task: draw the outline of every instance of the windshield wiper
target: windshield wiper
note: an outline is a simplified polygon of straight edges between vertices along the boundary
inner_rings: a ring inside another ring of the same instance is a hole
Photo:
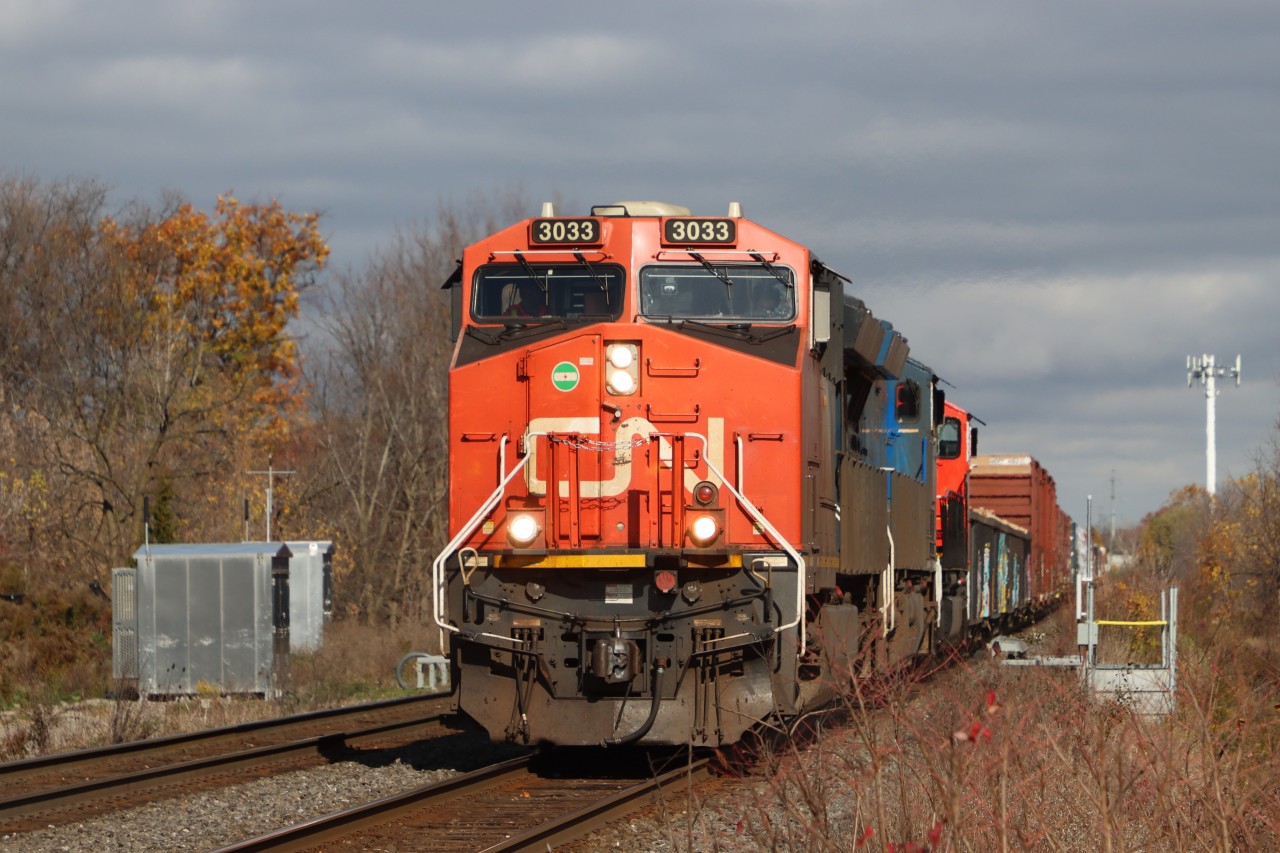
[[[508,341],[528,337],[534,337],[548,332],[568,329],[568,324],[561,318],[553,318],[548,321],[533,323],[525,322],[525,318],[505,318],[501,321],[504,326],[503,331],[493,334],[480,327],[469,325],[464,328],[464,333],[473,337],[490,346],[495,346]]]
[[[749,329],[749,324],[734,323],[727,325],[717,325],[689,319],[684,319],[677,322],[678,327],[682,329],[689,328],[724,337],[731,337],[745,341],[752,341],[756,338],[742,327]]]
[[[748,254],[755,260],[778,281],[786,287],[792,287],[790,280],[776,269],[771,263],[764,258],[762,254],[754,251],[748,251]]]
[[[770,329],[762,334],[755,334],[751,332],[752,323],[748,322],[738,322],[725,325],[711,324],[694,320],[685,319],[677,322],[679,328],[688,328],[724,337],[731,337],[752,344],[758,344],[790,334],[796,328],[795,324]]]
[[[539,277],[533,268],[520,252],[515,252],[514,256],[531,280],[535,282],[540,288],[545,297],[548,291],[547,283]]]
[[[606,307],[609,305],[609,293],[607,285],[581,252],[573,252],[574,256],[587,270],[597,285],[604,294]]]
[[[726,296],[731,295],[731,288],[734,283],[723,269],[718,269],[705,259],[701,254],[690,251],[688,254],[698,262],[708,271],[726,285]]]
[[[725,324],[713,324],[697,320],[678,318],[672,315],[646,315],[646,319],[652,322],[662,322],[682,330],[687,329],[716,336],[733,338],[752,344],[758,344],[793,333],[797,326],[793,323],[758,334],[751,333],[751,322],[732,322]]]
[[[486,344],[491,345],[495,345],[500,342],[497,337],[476,326],[468,325],[464,327],[464,333],[476,338]]]

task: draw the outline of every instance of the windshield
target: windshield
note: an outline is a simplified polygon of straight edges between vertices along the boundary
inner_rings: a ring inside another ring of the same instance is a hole
[[[709,268],[699,265],[682,264],[645,267],[640,274],[640,313],[646,316],[713,321],[738,320],[782,323],[795,317],[794,279],[790,269],[774,266],[727,264],[711,264]]]
[[[944,459],[954,459],[959,457],[961,452],[961,427],[960,422],[957,418],[947,417],[939,428],[938,433],[938,457]]]
[[[472,317],[479,322],[509,322],[513,320],[535,323],[548,320],[616,320],[621,314],[624,284],[623,270],[615,265],[570,264],[492,264],[481,267],[477,273],[473,290]]]

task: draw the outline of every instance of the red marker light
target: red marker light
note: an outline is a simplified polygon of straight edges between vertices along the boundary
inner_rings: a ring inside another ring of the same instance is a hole
[[[693,492],[694,499],[699,504],[705,506],[709,505],[715,501],[718,491],[715,485],[706,481],[702,481],[695,485]]]

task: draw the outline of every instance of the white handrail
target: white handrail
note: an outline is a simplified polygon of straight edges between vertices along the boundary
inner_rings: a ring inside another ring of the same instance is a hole
[[[894,566],[896,561],[894,540],[892,535],[891,526],[886,526],[889,548],[889,559],[886,568],[881,574],[882,620],[886,637],[896,626],[896,614],[894,610],[895,576]]]
[[[710,445],[706,436],[690,432],[683,435],[701,440],[704,449],[703,460],[708,468],[735,497],[750,517],[790,556],[797,566],[796,594],[796,611],[793,620],[774,629],[775,634],[799,626],[799,654],[803,656],[807,647],[807,632],[803,622],[806,560],[779,532],[750,500],[726,479],[725,475],[710,460]],[[496,488],[432,563],[432,583],[435,594],[433,618],[437,626],[444,631],[457,633],[460,629],[446,622],[446,595],[444,566],[447,559],[474,531],[500,500],[507,486],[526,465],[531,455],[526,453],[510,471],[504,475]],[[505,437],[500,449],[500,458],[505,457]],[[526,441],[535,437],[544,433],[526,435]]]
[[[459,532],[432,562],[432,580],[435,597],[433,609],[433,619],[441,630],[457,633],[460,629],[445,622],[446,610],[446,596],[444,570],[445,561],[475,530],[501,499],[509,482],[523,470],[529,458],[527,453],[501,480],[496,488]]]
[[[943,574],[940,559],[933,559],[935,579],[935,598],[937,609],[935,623],[937,627],[941,628],[943,600]]]
[[[703,443],[704,449],[703,460],[708,468],[735,497],[753,520],[763,528],[769,535],[797,564],[796,614],[793,620],[776,628],[774,633],[780,633],[798,625],[800,642],[799,655],[803,655],[807,647],[807,635],[806,628],[803,624],[805,577],[805,560],[799,553],[777,530],[753,504],[727,480],[723,473],[710,461],[709,440],[701,434],[689,432],[684,436],[700,439]]]

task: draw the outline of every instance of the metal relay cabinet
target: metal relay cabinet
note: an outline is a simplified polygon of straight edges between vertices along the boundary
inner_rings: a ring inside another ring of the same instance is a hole
[[[250,693],[276,697],[287,687],[290,644],[290,549],[282,543],[240,543],[228,544],[147,545],[134,553],[137,569],[113,570],[113,673],[117,679],[136,682],[139,693],[145,696],[187,695],[210,690],[222,693]]]
[[[289,633],[291,652],[318,652],[322,642],[324,624],[332,617],[332,593],[331,566],[334,547],[332,541],[286,541],[291,554],[289,562]]]

